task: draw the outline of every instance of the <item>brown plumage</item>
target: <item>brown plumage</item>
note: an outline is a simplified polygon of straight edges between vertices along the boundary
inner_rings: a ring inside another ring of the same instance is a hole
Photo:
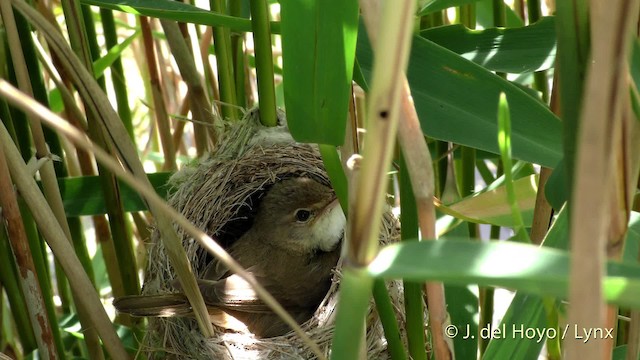
[[[277,182],[269,189],[259,205],[252,227],[228,248],[229,253],[263,285],[300,324],[311,317],[327,292],[331,283],[331,269],[335,267],[340,255],[340,241],[343,235],[345,219],[334,193],[330,188],[308,178],[291,178]],[[291,329],[259,299],[248,284],[238,276],[230,273],[220,262],[212,261],[205,270],[203,279],[198,280],[199,286],[209,310],[212,323],[222,327],[239,330],[240,324],[259,337],[272,337],[285,334]],[[119,311],[138,316],[156,316],[187,315],[190,310],[184,296],[180,294],[120,298],[113,302]]]

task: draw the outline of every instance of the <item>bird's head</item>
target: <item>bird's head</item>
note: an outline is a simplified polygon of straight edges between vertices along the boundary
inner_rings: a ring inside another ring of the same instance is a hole
[[[270,241],[277,246],[293,252],[306,254],[318,251],[330,252],[337,248],[343,236],[346,220],[343,212],[333,190],[311,179],[301,177],[286,179],[275,183],[267,192],[260,205],[253,224],[263,233],[259,236],[266,241]]]

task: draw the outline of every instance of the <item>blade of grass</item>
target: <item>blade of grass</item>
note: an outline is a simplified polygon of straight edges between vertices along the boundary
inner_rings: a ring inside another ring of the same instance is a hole
[[[273,57],[271,47],[271,33],[269,19],[269,8],[266,0],[250,0],[251,18],[255,51],[256,71],[258,87],[260,118],[261,123],[266,126],[276,126],[278,121],[276,113],[276,102],[273,69]]]
[[[525,228],[524,222],[518,204],[518,199],[516,198],[513,179],[512,169],[511,146],[511,131],[510,114],[506,94],[501,93],[499,100],[498,123],[498,144],[501,154],[501,160],[504,168],[505,184],[507,192],[507,198],[511,208],[511,213],[514,220],[516,234],[516,238],[521,241],[530,242],[529,236]]]
[[[357,0],[290,0],[282,2],[283,75],[285,100],[289,127],[293,136],[299,141],[337,145],[341,145],[344,141],[349,98],[353,73],[358,24],[358,11]]]
[[[438,280],[461,285],[474,284],[514,289],[532,294],[565,298],[569,294],[570,254],[565,251],[514,242],[481,242],[451,238],[446,240],[404,242],[387,245],[367,268],[368,273],[375,278],[393,279],[398,278],[415,281]],[[610,303],[636,308],[640,306],[640,265],[609,261],[606,266],[607,272],[603,279],[603,296]]]
[[[375,280],[373,287],[373,296],[375,300],[376,308],[380,317],[391,360],[406,360],[407,356],[405,352],[398,324],[393,306],[387,289],[383,280]],[[420,315],[420,319],[424,318],[421,311]],[[424,346],[421,352],[426,354],[424,350]],[[414,357],[413,357],[410,359],[419,359]],[[421,289],[419,285],[417,289]],[[424,334],[424,329],[421,333]]]
[[[108,51],[106,55],[93,63],[95,70],[99,61],[105,61],[111,68],[111,79],[116,99],[118,113],[132,140],[135,141],[131,116],[131,111],[128,101],[128,94],[125,75],[120,55],[124,49],[128,48],[131,42],[141,33],[137,29],[131,36],[119,43],[118,44],[115,23],[112,11],[107,9],[100,9],[100,12],[105,39],[105,44]]]
[[[560,112],[562,116],[564,161],[564,193],[570,194],[573,185],[574,165],[576,150],[576,131],[578,127],[578,120],[582,101],[582,97],[590,44],[588,5],[588,0],[579,0],[575,1],[557,1],[557,12],[556,31],[558,39],[558,57],[557,64],[560,106]],[[555,164],[550,164],[546,166],[555,166]]]
[[[334,146],[321,144],[320,143],[319,148],[325,168],[330,179],[333,188],[339,200],[345,216],[348,216],[348,185],[346,176],[342,167],[338,152]]]
[[[412,359],[418,360],[427,358],[425,341],[424,310],[423,301],[422,284],[408,281],[403,281],[407,339],[408,343],[409,353]],[[400,157],[400,172],[399,179],[400,183],[401,209],[401,237],[402,241],[406,241],[418,238],[418,213],[415,196],[414,196],[406,163],[402,154]]]
[[[222,106],[221,111],[223,118],[229,120],[235,120],[239,119],[237,106],[238,102],[236,98],[236,88],[233,64],[233,54],[231,48],[231,37],[229,29],[225,27],[219,26],[213,28],[213,34],[216,58],[220,98],[227,106]],[[210,6],[212,11],[220,14],[224,14],[225,5],[223,0],[210,0]],[[244,83],[239,83],[240,88],[244,88]]]
[[[83,4],[99,6],[103,8],[120,11],[136,15],[140,15],[181,22],[212,26],[223,26],[235,31],[251,32],[252,28],[251,21],[243,18],[234,17],[210,12],[192,5],[171,0],[80,0]],[[273,33],[280,33],[280,26],[279,22],[270,22],[270,27]]]

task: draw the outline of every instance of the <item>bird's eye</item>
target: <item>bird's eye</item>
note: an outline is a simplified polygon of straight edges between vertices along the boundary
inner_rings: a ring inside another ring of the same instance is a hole
[[[295,217],[298,222],[302,222],[302,223],[306,222],[310,219],[311,215],[311,213],[309,210],[305,209],[297,209],[295,213]]]

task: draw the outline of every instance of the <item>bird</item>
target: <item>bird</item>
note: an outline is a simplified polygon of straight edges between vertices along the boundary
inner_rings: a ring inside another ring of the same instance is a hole
[[[311,318],[331,286],[332,270],[339,260],[346,219],[333,189],[307,177],[292,177],[277,181],[268,189],[258,205],[251,227],[226,250],[235,259],[301,324]],[[204,270],[202,278],[196,280],[208,309],[212,323],[223,328],[239,331],[247,330],[259,338],[268,338],[284,335],[292,329],[260,300],[249,284],[236,274],[231,273],[222,262],[212,260]],[[113,304],[119,311],[136,316],[182,316],[190,314],[190,305],[182,293],[175,294],[127,296],[116,299]],[[179,291],[180,285],[175,280],[173,284]]]

